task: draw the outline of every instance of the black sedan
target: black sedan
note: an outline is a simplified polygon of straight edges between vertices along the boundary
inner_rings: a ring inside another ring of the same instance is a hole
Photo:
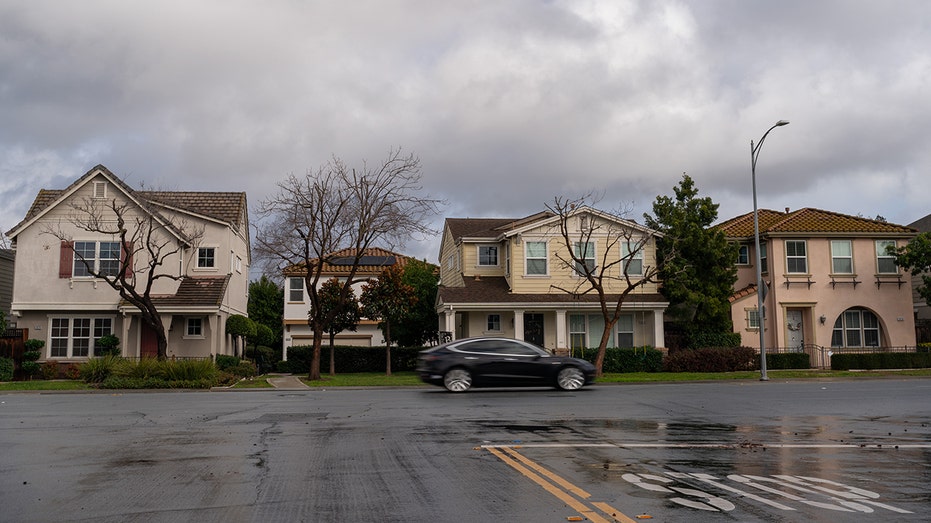
[[[443,386],[451,392],[463,392],[473,387],[490,386],[552,386],[564,390],[576,390],[595,381],[595,366],[584,360],[567,357],[554,356],[538,346],[519,340],[495,337],[477,337],[452,341],[420,352],[418,370],[421,380],[430,384]]]

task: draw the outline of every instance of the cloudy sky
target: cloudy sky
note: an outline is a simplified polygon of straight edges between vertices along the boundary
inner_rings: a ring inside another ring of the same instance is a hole
[[[701,194],[720,204],[719,220],[752,211],[750,145],[780,118],[792,122],[768,135],[757,166],[759,207],[774,209],[813,207],[907,224],[931,213],[931,3],[924,1],[808,0],[600,1],[434,1],[162,0],[158,2],[0,0],[0,227],[5,232],[21,220],[39,188],[62,189],[96,164],[103,164],[130,184],[180,190],[246,191],[253,209],[286,176],[317,168],[335,155],[351,165],[378,162],[396,147],[421,157],[425,195],[447,200],[436,226],[446,217],[519,217],[539,211],[555,197],[602,191],[601,209],[631,208],[630,218],[640,219],[659,194],[670,194],[685,171],[695,180]],[[409,243],[404,252],[436,262],[438,241]]]

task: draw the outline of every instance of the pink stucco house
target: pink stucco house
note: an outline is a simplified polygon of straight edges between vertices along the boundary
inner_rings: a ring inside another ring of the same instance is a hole
[[[765,298],[764,338],[767,349],[807,351],[811,353],[813,365],[822,365],[827,352],[867,348],[915,346],[916,339],[910,274],[898,268],[886,253],[887,246],[902,246],[918,233],[914,228],[812,208],[805,208],[794,211],[759,210],[760,253],[755,253],[753,212],[738,216],[716,226],[731,240],[739,243],[738,278],[732,298],[732,317],[735,330],[741,334],[743,346],[759,347],[759,323],[756,271],[756,264],[761,263],[764,282],[768,289]]]

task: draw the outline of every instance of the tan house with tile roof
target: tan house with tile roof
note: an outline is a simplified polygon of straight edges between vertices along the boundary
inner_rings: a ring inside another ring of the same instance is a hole
[[[219,354],[234,354],[235,346],[225,332],[226,319],[233,314],[246,315],[250,253],[247,200],[244,192],[137,191],[129,187],[103,165],[97,165],[64,190],[41,190],[23,220],[7,233],[17,254],[11,319],[21,328],[28,328],[30,337],[46,341],[42,359],[63,362],[84,360],[95,355],[95,341],[105,334],[118,335],[123,356],[136,357],[155,355],[154,332],[140,320],[139,311],[102,280],[87,276],[83,260],[74,255],[76,248],[97,266],[107,263],[118,265],[129,255],[137,279],[146,277],[147,261],[144,246],[120,245],[119,235],[107,236],[88,232],[72,224],[69,218],[77,213],[70,204],[88,200],[129,205],[131,215],[143,219],[152,216],[164,226],[162,239],[178,251],[157,270],[173,277],[154,279],[152,294],[168,334],[168,357],[210,357]],[[182,223],[204,233],[194,242],[171,223]],[[60,231],[72,239],[66,244],[49,231]]]
[[[293,346],[312,345],[313,333],[307,321],[311,306],[305,283],[306,269],[303,265],[295,265],[284,269],[286,284],[284,295],[284,322],[283,359],[287,360],[287,349]],[[384,270],[395,265],[402,269],[412,258],[379,248],[369,248],[364,251],[354,277],[353,291],[358,299],[361,295],[363,284],[367,281],[377,279]],[[351,346],[384,346],[385,341],[377,322],[363,318],[355,331],[343,331],[335,336],[334,343],[338,345]],[[331,278],[336,278],[344,282],[350,275],[356,251],[352,249],[344,249],[332,253],[324,259],[319,286]]]
[[[756,263],[762,263],[763,279],[768,289],[764,302],[766,347],[811,352],[813,365],[826,364],[820,357],[830,351],[871,347],[899,347],[915,345],[915,326],[912,304],[910,275],[897,267],[886,253],[886,246],[902,246],[917,233],[909,227],[812,208],[793,211],[759,210],[759,225],[762,257],[755,252],[753,213],[742,215],[716,225],[731,240],[740,243],[737,289],[731,299],[734,328],[740,333],[744,346],[759,347]]]
[[[542,212],[523,218],[446,218],[440,250],[441,267],[437,306],[441,331],[453,339],[475,336],[494,335],[530,341],[552,351],[565,351],[576,348],[597,347],[604,329],[604,322],[597,296],[592,293],[571,294],[557,288],[574,289],[581,278],[573,269],[560,261],[558,254],[566,248],[558,229],[559,217],[549,212]],[[635,347],[650,346],[661,348],[665,346],[663,319],[668,302],[659,292],[659,284],[647,283],[628,296],[622,305],[623,315],[613,330],[609,346]],[[645,268],[655,267],[655,232],[642,226],[583,206],[571,213],[569,226],[577,231],[582,227],[595,227],[597,231],[626,230],[635,239],[647,239],[643,250],[627,247],[636,255],[629,262],[631,276],[635,281]],[[618,261],[624,255],[622,242],[608,249],[608,234],[595,232],[592,236],[594,246],[593,263],[605,254]],[[616,303],[625,285],[618,266],[615,281],[605,281],[610,306]]]

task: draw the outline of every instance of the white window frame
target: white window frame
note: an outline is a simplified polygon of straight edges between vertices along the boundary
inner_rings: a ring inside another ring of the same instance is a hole
[[[502,332],[501,327],[501,315],[496,313],[486,315],[486,332]]]
[[[204,328],[204,317],[188,317],[185,321],[185,330],[183,338],[188,339],[205,339]]]
[[[807,241],[805,240],[786,240],[784,241],[786,265],[785,266],[787,274],[808,274]],[[797,247],[796,250],[796,254],[789,255],[789,244],[801,245],[804,250],[804,255],[797,255]],[[789,260],[796,262],[795,265],[800,261],[804,264],[804,270],[798,270],[797,265],[793,271]]]
[[[569,344],[570,350],[580,349],[584,349],[588,348],[588,324],[586,314],[569,314],[567,318],[568,324]],[[582,341],[581,346],[576,343],[580,336]],[[580,319],[581,321],[581,325],[577,324]],[[579,330],[579,326],[581,326],[581,330]],[[573,320],[575,317],[575,324]]]
[[[843,274],[847,275],[854,274],[854,270],[852,242],[851,240],[837,239],[839,240],[831,240],[830,243],[832,263],[831,269],[833,274]],[[849,270],[838,270],[838,262],[845,262],[849,264]],[[847,254],[839,253],[839,246],[846,245],[847,249]]]
[[[93,278],[92,274],[88,274],[88,269],[85,265],[85,260],[92,267],[92,271],[107,276],[118,276],[121,265],[122,248],[119,241],[108,241],[76,240],[73,244],[73,250],[74,254],[73,258],[72,275],[73,278]],[[114,268],[111,272],[103,269],[103,263],[113,264]],[[85,248],[79,249],[79,245],[93,245],[93,253],[91,253]],[[113,257],[113,249],[103,249],[103,245],[112,246],[116,246],[116,258]],[[84,252],[91,256],[84,256]],[[109,255],[104,258],[104,254]]]
[[[93,199],[107,199],[107,182],[98,181],[93,183]]]
[[[745,309],[745,318],[746,326],[747,330],[751,330],[758,331],[760,327],[760,320],[759,309],[754,307]]]
[[[619,317],[614,329],[615,331],[615,343],[617,348],[631,348],[635,347],[635,318],[633,314],[621,314]],[[621,344],[621,335],[629,335],[630,339],[630,344]],[[622,330],[625,319],[629,321],[630,330]]]
[[[526,276],[536,277],[549,276],[548,249],[548,243],[545,241],[525,241],[525,248],[524,252],[525,258],[525,267],[524,272]],[[535,245],[542,245],[544,252],[543,256],[530,256],[530,248],[532,244]],[[530,261],[540,261],[542,260],[543,264],[543,272],[530,272]]]
[[[643,276],[644,247],[646,245],[640,241],[629,240],[621,242],[622,270],[622,275],[635,276]],[[632,247],[637,250],[634,251]]]
[[[218,246],[205,245],[197,248],[195,264],[196,270],[207,271],[215,270],[218,268],[217,261],[217,256]],[[212,260],[212,265],[202,265],[201,262],[207,258],[201,255],[208,250],[213,251],[210,260]]]
[[[737,265],[746,266],[750,265],[750,249],[749,244],[743,243],[738,245],[737,261],[736,262]]]
[[[66,315],[49,317],[48,329],[49,335],[47,354],[47,359],[61,359],[88,358],[96,356],[96,343],[102,336],[113,334],[114,318],[109,316],[70,316]],[[86,340],[87,354],[75,354],[76,340]],[[80,322],[82,330],[87,331],[76,337],[76,330]],[[64,354],[54,354],[62,348]]]
[[[591,241],[578,241],[573,243],[573,246],[575,257],[579,258],[583,258],[582,247],[584,244],[584,264],[589,267],[589,272],[593,272],[596,267],[595,242]],[[575,276],[584,277],[585,275],[582,269],[582,264],[575,262],[573,268],[573,273]]]
[[[760,246],[759,261],[761,269],[761,274],[768,274],[768,252],[767,243],[761,241]]]
[[[886,246],[890,245],[894,248],[897,246],[895,240],[875,240],[876,258],[876,268],[877,274],[898,274],[898,266],[895,265],[894,256],[886,254]],[[890,271],[888,265],[892,266]],[[883,268],[885,264],[887,267]]]
[[[304,277],[288,277],[288,285],[289,289],[288,300],[291,303],[305,303]],[[300,292],[300,299],[295,299],[297,292]],[[295,286],[297,282],[299,282],[299,286]]]
[[[500,263],[500,250],[498,245],[492,244],[485,244],[483,245],[477,245],[476,249],[477,259],[477,266],[482,267],[498,267]],[[486,252],[483,256],[483,250],[489,251],[493,249],[494,255],[494,262],[492,263],[482,262],[491,256]]]
[[[882,342],[882,332],[878,317],[871,311],[861,308],[852,308],[844,311],[835,321],[832,331],[831,346],[835,348],[849,348],[878,347]],[[852,337],[858,338],[859,343],[850,343]],[[876,340],[871,344],[868,339]],[[839,337],[841,342],[837,343]]]

